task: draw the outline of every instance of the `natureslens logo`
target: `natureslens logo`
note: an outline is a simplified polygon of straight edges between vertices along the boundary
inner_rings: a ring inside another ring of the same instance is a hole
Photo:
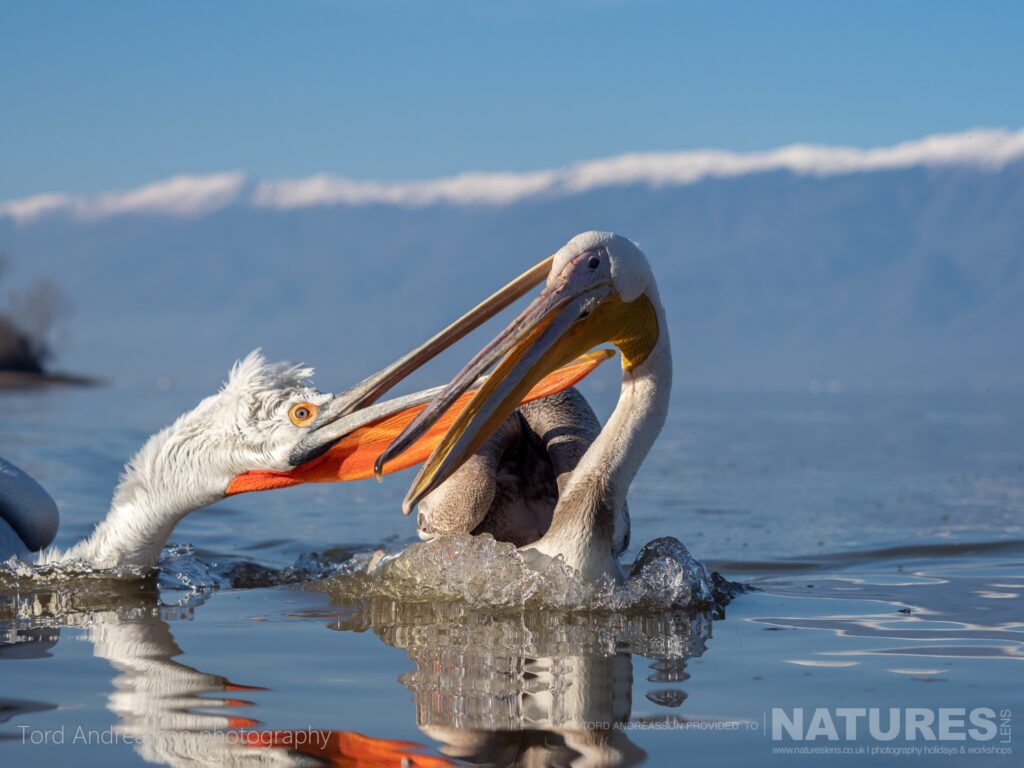
[[[799,707],[791,709],[774,708],[770,711],[768,729],[772,741],[819,742],[856,741],[971,742],[1008,746],[1012,743],[1011,710],[980,707],[969,709],[961,707],[905,707],[901,708],[829,707],[808,708]]]

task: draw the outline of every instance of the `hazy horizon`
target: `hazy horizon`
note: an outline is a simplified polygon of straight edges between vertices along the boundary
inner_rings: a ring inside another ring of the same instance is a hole
[[[825,147],[786,147],[762,153],[696,152],[621,156],[534,174],[468,175],[416,183],[358,183],[335,177],[272,181],[229,175],[172,179],[138,189],[87,197],[64,196],[0,204],[0,246],[13,260],[9,286],[48,276],[61,284],[76,306],[55,366],[144,386],[175,380],[185,386],[214,387],[234,360],[259,346],[272,358],[306,362],[320,369],[324,387],[345,386],[398,356],[582,229],[614,229],[638,241],[648,251],[670,319],[679,388],[714,390],[853,391],[1018,390],[1024,386],[1024,363],[1016,353],[1024,324],[1024,132],[978,130],[863,151]],[[415,381],[422,384],[442,382],[487,336],[477,333]]]

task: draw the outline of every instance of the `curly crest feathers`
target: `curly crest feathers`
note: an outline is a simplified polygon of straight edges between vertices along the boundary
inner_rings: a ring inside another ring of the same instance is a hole
[[[315,370],[310,367],[288,363],[269,363],[259,347],[233,365],[227,380],[222,386],[221,391],[233,395],[243,395],[271,390],[294,389],[309,386]]]

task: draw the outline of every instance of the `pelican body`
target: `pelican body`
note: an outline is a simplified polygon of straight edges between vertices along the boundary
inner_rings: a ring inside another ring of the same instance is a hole
[[[428,539],[451,533],[491,534],[494,538],[521,546],[532,544],[548,531],[558,499],[582,458],[600,433],[601,425],[586,400],[578,390],[571,389],[519,407],[453,475],[419,503],[417,510],[417,529],[421,538]],[[616,533],[612,551],[619,553],[629,545],[627,525]]]
[[[672,366],[667,325],[652,272],[645,256],[633,242],[613,233],[589,232],[577,236],[539,266],[548,268],[547,283],[540,295],[442,390],[376,462],[378,472],[420,439],[489,367],[497,367],[458,416],[418,473],[402,506],[407,514],[419,504],[418,526],[423,536],[449,532],[490,533],[543,557],[561,557],[587,579],[624,577],[617,559],[629,542],[627,494],[631,483],[666,420],[672,380]],[[581,353],[607,341],[619,349],[623,365],[619,402],[602,430],[583,396],[572,389],[519,408],[523,395],[543,377]]]

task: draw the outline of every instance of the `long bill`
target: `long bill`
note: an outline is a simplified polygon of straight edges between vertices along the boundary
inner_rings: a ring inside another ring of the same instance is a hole
[[[382,395],[438,354],[446,349],[544,281],[550,270],[553,256],[539,263],[514,279],[418,347],[412,350],[385,368],[367,378],[344,393],[343,412],[350,413],[374,402]]]
[[[282,487],[310,482],[343,482],[373,476],[373,461],[420,413],[428,402],[443,392],[443,388],[430,389],[378,403],[376,399],[401,380],[544,280],[554,257],[550,257],[522,274],[419,347],[349,390],[336,396],[319,414],[311,430],[295,445],[289,457],[290,471],[251,471],[235,477],[229,485],[228,494]],[[524,395],[524,401],[549,395],[575,385],[609,356],[603,353],[581,357],[556,371]],[[389,468],[389,472],[411,467],[429,456],[447,428],[473,396],[469,394],[451,408],[444,421],[436,421],[434,428],[420,434],[420,440],[406,443],[407,452]],[[468,388],[483,386],[483,368],[471,377]]]
[[[539,295],[504,331],[482,350],[379,457],[374,467],[378,473],[434,426],[474,383],[480,372],[498,365],[464,408],[420,470],[403,503],[403,511],[408,515],[417,503],[454,473],[490,436],[518,406],[526,392],[567,361],[597,345],[611,340],[626,353],[639,329],[644,345],[653,346],[646,316],[647,297],[625,304],[613,291],[609,274],[588,267],[592,254],[585,253],[570,261]]]
[[[348,415],[342,419],[346,432],[342,437],[333,439],[326,450],[298,464],[288,471],[253,470],[236,476],[226,490],[227,495],[280,488],[314,482],[346,482],[369,478],[374,475],[374,461],[393,439],[399,435],[426,406],[427,400],[441,390],[438,388],[379,403]],[[462,396],[445,415],[421,435],[403,455],[389,465],[387,472],[396,472],[419,464],[430,455],[463,408],[470,402],[476,391],[470,391]],[[524,395],[523,402],[545,397],[573,386],[610,356],[609,350],[600,350],[579,358],[551,373]]]
[[[517,277],[425,342],[386,367],[347,390],[338,394],[318,419],[319,426],[291,452],[290,462],[294,466],[306,463],[327,451],[333,443],[367,423],[366,416],[372,414],[375,419],[395,412],[396,408],[408,408],[428,401],[437,394],[437,390],[426,390],[390,402],[384,412],[372,412],[368,408],[385,393],[436,356],[541,283],[547,276],[553,257],[549,257]]]

